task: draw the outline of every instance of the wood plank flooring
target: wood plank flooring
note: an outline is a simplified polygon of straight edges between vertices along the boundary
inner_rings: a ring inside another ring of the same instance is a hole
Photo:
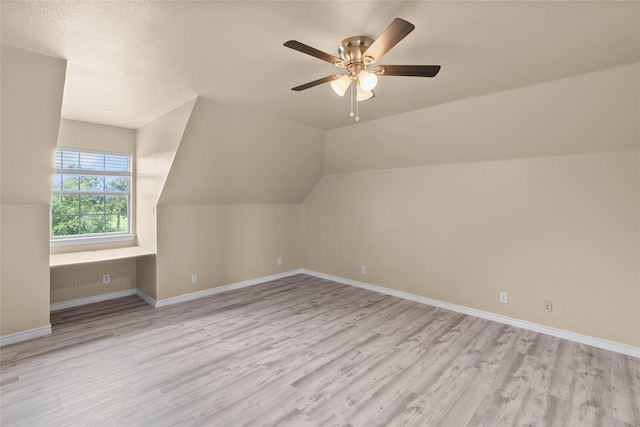
[[[0,425],[6,426],[422,426],[640,426],[640,359],[304,275],[290,277],[156,310],[134,296],[52,313],[53,335],[1,348]]]

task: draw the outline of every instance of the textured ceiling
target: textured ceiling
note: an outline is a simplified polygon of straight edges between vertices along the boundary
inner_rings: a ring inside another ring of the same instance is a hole
[[[374,99],[359,104],[362,121],[383,117],[455,100],[637,62],[640,57],[640,2],[453,1],[425,2],[340,1],[300,2],[241,1],[225,2],[41,1],[1,1],[2,43],[68,60],[62,115],[66,118],[136,129],[199,94],[221,104],[235,105],[327,129],[351,124],[349,99],[335,96],[327,83],[298,93],[289,88],[337,72],[333,65],[281,46],[286,40],[295,39],[336,56],[338,43],[346,37],[361,35],[376,37],[396,16],[412,22],[417,28],[385,56],[380,64],[438,64],[443,67],[436,79],[382,76]]]

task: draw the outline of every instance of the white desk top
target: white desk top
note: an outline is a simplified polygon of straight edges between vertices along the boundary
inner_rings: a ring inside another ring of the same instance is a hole
[[[129,247],[75,252],[50,254],[50,267],[56,267],[81,264],[130,258],[145,256],[155,255],[155,252],[138,246],[133,246]]]

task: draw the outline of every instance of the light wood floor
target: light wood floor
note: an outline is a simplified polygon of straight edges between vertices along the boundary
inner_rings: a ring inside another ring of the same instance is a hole
[[[139,426],[199,425],[368,426],[513,426],[640,426],[640,359],[304,275],[300,275],[155,310],[135,296],[52,313],[53,335],[1,348],[1,426]]]

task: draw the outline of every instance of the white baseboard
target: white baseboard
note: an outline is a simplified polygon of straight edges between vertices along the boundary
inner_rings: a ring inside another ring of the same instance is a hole
[[[50,324],[45,326],[40,327],[3,336],[0,336],[0,347],[7,345],[29,340],[40,337],[48,335],[52,333],[52,328]]]
[[[153,307],[156,308],[156,304],[157,304],[156,300],[137,288],[135,291],[135,294],[146,302]]]
[[[160,300],[156,300],[143,293],[144,292],[137,291],[138,296],[154,307],[157,308],[179,303],[193,300],[212,295],[262,283],[283,278],[302,273],[302,268],[290,271],[248,280],[196,292],[175,297]]]
[[[631,356],[640,358],[640,347],[638,347],[581,334],[574,332],[543,325],[464,306],[458,305],[409,293],[366,283],[328,274],[302,269],[302,273],[321,278],[401,298],[481,318],[553,336]]]
[[[132,295],[136,294],[136,289],[128,289],[105,294],[71,300],[52,304],[50,306],[50,311],[54,311],[69,308],[93,303],[108,300]]]

